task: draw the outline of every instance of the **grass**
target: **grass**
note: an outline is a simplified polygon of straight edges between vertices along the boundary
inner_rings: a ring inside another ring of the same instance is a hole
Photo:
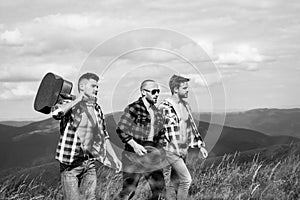
[[[189,193],[189,200],[202,199],[250,199],[270,199],[287,200],[300,199],[300,161],[299,144],[287,145],[285,149],[277,148],[272,155],[279,154],[276,156],[272,156],[266,153],[257,153],[249,159],[245,159],[246,154],[238,153],[231,155],[226,155],[217,159],[208,159],[204,161],[197,159],[195,154],[189,158],[188,164],[193,180]],[[0,184],[0,199],[10,200],[22,199],[35,200],[33,199],[46,200],[54,199],[58,200],[62,199],[61,185],[50,187],[43,183],[42,176],[35,177],[34,179],[30,179],[25,175],[19,177],[13,177]],[[122,178],[120,174],[116,174],[110,169],[102,166],[97,169],[98,177],[98,185],[97,196],[101,199],[109,199],[120,190],[121,186]],[[150,194],[149,187],[146,182],[142,180],[137,190],[135,199],[146,199]]]

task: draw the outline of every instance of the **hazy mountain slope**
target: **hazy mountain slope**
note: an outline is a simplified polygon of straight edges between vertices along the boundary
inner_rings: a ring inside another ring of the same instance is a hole
[[[225,125],[234,127],[243,128],[254,130],[270,135],[274,136],[283,135],[296,137],[300,137],[300,111],[299,107],[294,109],[256,109],[243,112],[238,112],[226,113]],[[209,122],[211,117],[211,113],[200,113],[200,120],[203,121]],[[214,117],[222,117],[218,114],[214,114]]]
[[[1,155],[0,169],[5,169],[10,167],[27,166],[42,164],[47,162],[54,161],[54,154],[59,136],[59,132],[58,128],[59,122],[51,119],[35,122],[20,128],[1,125],[0,130],[1,144],[0,149]],[[267,147],[276,144],[285,144],[299,141],[298,139],[286,136],[278,137],[271,137],[259,132],[247,129],[241,129],[224,126],[221,136],[211,153],[211,156],[218,155],[222,155],[226,153],[231,153],[237,151],[245,151],[258,148]],[[118,122],[121,114],[121,112],[106,115],[107,130],[118,154],[120,154],[123,148],[123,144],[120,140],[115,131]],[[205,122],[200,122],[200,129],[207,129],[209,124]],[[218,125],[210,125],[212,126],[220,126]]]
[[[0,121],[0,124],[5,125],[16,127],[21,127],[29,124],[33,122],[34,121]]]

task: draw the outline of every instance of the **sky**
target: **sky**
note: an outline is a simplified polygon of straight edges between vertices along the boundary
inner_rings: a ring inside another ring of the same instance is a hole
[[[42,1],[34,0],[1,0],[0,8],[0,120],[41,120],[50,116],[34,111],[33,104],[40,83],[45,73],[52,72],[72,82],[75,88],[79,75],[89,70],[101,75],[99,99],[105,113],[122,110],[128,103],[139,97],[139,85],[142,80],[150,78],[158,81],[162,90],[160,100],[169,97],[168,80],[172,74],[179,74],[190,78],[190,101],[194,111],[201,112],[219,112],[240,111],[258,108],[289,108],[300,107],[299,99],[300,71],[300,2],[295,0],[200,0],[182,1],[168,0],[138,1],[130,0],[124,1],[118,0],[86,1],[46,0]]]

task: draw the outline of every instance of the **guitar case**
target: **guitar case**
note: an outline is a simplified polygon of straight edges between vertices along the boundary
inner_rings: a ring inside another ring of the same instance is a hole
[[[39,112],[46,114],[49,114],[51,111],[51,107],[55,105],[56,103],[62,99],[73,99],[73,95],[70,94],[72,89],[73,85],[70,81],[65,80],[61,77],[55,74],[51,73],[47,73],[43,78],[38,89],[38,91],[35,98],[34,105],[34,109]]]

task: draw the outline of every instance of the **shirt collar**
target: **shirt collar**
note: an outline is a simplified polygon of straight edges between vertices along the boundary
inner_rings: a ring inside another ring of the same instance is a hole
[[[148,109],[149,109],[151,105],[150,104],[146,99],[145,97],[142,97],[142,100],[144,104],[148,111]]]
[[[150,107],[153,109],[151,110],[155,110],[155,108],[156,108],[154,104],[150,104],[146,99],[145,97],[141,97],[141,99],[148,112],[149,112]]]

